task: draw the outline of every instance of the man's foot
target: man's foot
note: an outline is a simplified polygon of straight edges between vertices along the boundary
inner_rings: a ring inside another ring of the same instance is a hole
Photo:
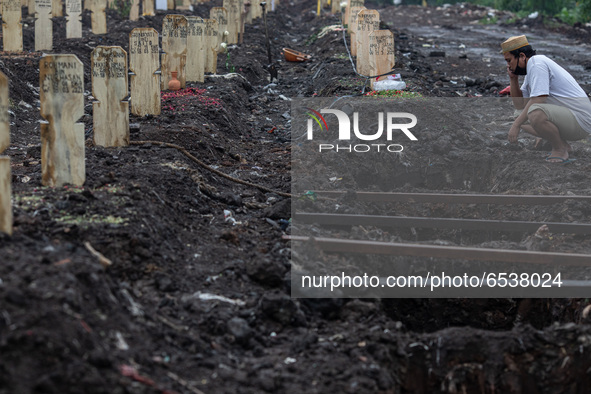
[[[576,159],[569,158],[565,159],[561,157],[548,156],[545,160],[550,163],[567,164],[569,164],[575,161]]]

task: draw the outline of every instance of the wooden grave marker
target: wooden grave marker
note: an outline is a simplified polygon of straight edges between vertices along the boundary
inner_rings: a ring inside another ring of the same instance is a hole
[[[370,71],[370,75],[380,75],[385,74],[391,71],[395,64],[395,50],[394,37],[392,32],[388,30],[376,30],[369,34],[369,49]],[[376,79],[372,77],[371,82],[372,89]]]
[[[341,6],[341,2],[338,0],[332,0],[331,5],[331,13],[334,14],[341,13],[342,11]]]
[[[238,43],[238,36],[240,31],[241,11],[241,4],[240,0],[223,0],[223,6],[228,12],[228,19],[227,30],[229,34],[226,40],[227,44],[234,44]]]
[[[107,6],[107,0],[90,0],[91,20],[91,26],[93,34],[107,34],[107,24],[105,10]]]
[[[143,11],[143,15],[146,16],[155,16],[155,1],[157,0],[143,0],[142,3]]]
[[[35,4],[35,0],[27,0],[27,4],[26,5],[28,8],[28,14],[30,15],[34,15],[36,11]],[[23,6],[25,6],[24,3]]]
[[[227,9],[223,7],[212,7],[210,10],[210,19],[214,19],[218,22],[217,39],[217,43],[220,44],[230,37],[224,37],[224,32],[229,30],[228,24],[229,22],[229,15]]]
[[[82,38],[82,32],[81,11],[82,0],[66,0],[66,11],[67,15],[66,20],[66,38],[70,39],[73,38]]]
[[[172,71],[177,71],[177,77],[183,89],[186,85],[186,65],[187,43],[187,20],[185,16],[181,15],[171,15],[165,15],[163,23],[162,34],[162,51],[163,49],[161,69],[162,70],[161,79],[161,90],[167,90]]]
[[[131,5],[129,15],[129,20],[133,21],[137,21],[139,18],[139,16],[140,0],[131,0]]]
[[[10,123],[9,112],[8,112],[10,104],[9,101],[9,86],[8,79],[5,74],[0,71],[0,155],[9,147],[10,143]]]
[[[177,10],[183,10],[187,11],[191,9],[191,0],[177,0],[181,2],[181,5],[177,4],[176,7]]]
[[[23,52],[23,36],[21,20],[22,20],[21,4],[21,0],[2,0],[2,25],[3,47],[3,51],[10,52]]]
[[[139,116],[152,115],[159,115],[161,112],[161,98],[160,75],[158,71],[160,64],[159,36],[157,31],[152,28],[134,28],[130,34],[129,55],[129,66],[131,77],[130,85],[131,105],[131,112],[135,115]]]
[[[93,102],[93,111],[94,143],[99,146],[110,147],[129,146],[129,102],[124,100],[128,94],[127,54],[120,46],[98,46],[91,53],[91,67],[92,93],[96,101]]]
[[[12,224],[13,220],[12,216],[11,191],[11,173],[10,158],[7,156],[0,156],[0,231],[12,236]],[[8,78],[0,71],[0,155],[9,147],[10,141],[10,119],[8,111],[9,109]]]
[[[217,70],[217,58],[219,45],[218,40],[218,24],[217,20],[213,19],[205,19],[204,42],[205,52],[206,50],[205,58],[205,62],[204,73],[211,73],[215,74]]]
[[[85,178],[84,123],[76,123],[84,114],[84,89],[83,85],[84,77],[82,62],[74,55],[45,55],[40,60],[40,90],[41,116],[47,121],[41,124],[41,152],[42,184],[46,186],[58,187],[67,183],[79,186],[83,185]]]
[[[366,8],[364,7],[351,7],[350,27],[351,31],[350,38],[351,55],[356,57],[357,51],[357,38],[356,40],[357,25],[358,13]]]
[[[12,226],[13,220],[11,198],[12,194],[11,189],[11,173],[10,158],[7,156],[0,156],[0,232],[10,235],[12,235]]]
[[[61,0],[52,0],[52,17],[62,17],[63,15],[63,1]]]
[[[53,27],[51,18],[52,16],[52,5],[51,0],[35,0],[35,51],[40,51],[44,50],[51,51],[53,42]]]
[[[187,29],[187,49],[186,72],[186,80],[193,82],[204,82],[205,56],[204,37],[205,23],[202,18],[195,16],[188,16],[187,19],[188,24]]]
[[[352,13],[351,11],[353,7],[364,7],[364,0],[347,0],[347,4],[345,8],[345,13],[344,17],[343,22],[344,23],[348,33],[351,33],[351,24],[350,26]]]
[[[357,21],[356,42],[357,51],[356,64],[357,72],[362,75],[370,76],[369,55],[369,35],[374,31],[379,30],[380,16],[378,10],[362,10],[358,15]]]

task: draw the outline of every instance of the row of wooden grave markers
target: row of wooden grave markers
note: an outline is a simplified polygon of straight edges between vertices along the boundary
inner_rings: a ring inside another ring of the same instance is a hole
[[[167,87],[168,79],[163,77],[174,68],[191,81],[203,82],[205,72],[216,72],[220,32],[217,19],[204,19],[195,16],[167,15],[163,24],[163,45],[168,51],[163,58],[162,75],[157,75],[160,66],[158,32],[151,28],[136,28],[130,34],[130,50],[129,69],[131,76],[131,112],[138,115],[160,114],[160,80],[163,88]],[[84,113],[83,63],[74,55],[44,55],[39,62],[40,112],[43,119],[40,126],[42,185],[56,187],[66,184],[82,186],[86,180],[85,167],[84,124],[79,122]],[[91,76],[92,80],[94,141],[96,145],[108,147],[129,145],[129,102],[125,101],[128,83],[127,54],[123,48],[111,46],[97,46],[91,54]],[[10,158],[0,155],[0,233],[12,234],[11,177]],[[8,84],[6,76],[0,72],[0,154],[8,148],[10,142]],[[34,0],[38,24],[43,27],[49,19],[52,0]],[[74,22],[72,30],[77,30],[76,23],[80,21],[81,0],[66,0],[67,15]],[[11,0],[2,3],[3,17],[11,13]],[[48,48],[50,44],[40,38],[35,44]],[[4,37],[12,33],[5,27]]]
[[[395,49],[394,36],[390,30],[379,30],[380,18],[378,10],[368,10],[363,6],[364,0],[347,0],[343,22],[346,26],[351,38],[351,55],[356,56],[356,68],[358,73],[366,76],[381,75],[390,73],[395,64]],[[371,78],[371,83],[372,89],[376,78]]]
[[[12,215],[11,192],[11,175],[10,158],[7,156],[1,156],[8,147],[10,143],[9,120],[10,122],[8,110],[9,108],[8,83],[8,78],[0,71],[0,232],[12,235]]]
[[[262,15],[262,6],[250,6],[245,10],[244,0],[223,0],[224,7],[211,7],[209,18],[218,20],[218,30],[216,35],[219,43],[224,42],[231,44],[243,42],[244,25],[248,17],[258,17]],[[63,16],[64,3],[60,0],[28,0],[29,9],[35,13],[35,51],[53,51],[53,31],[52,16]],[[2,21],[3,50],[7,52],[23,52],[23,41],[21,1],[17,0],[1,0]],[[82,7],[82,0],[65,0],[66,20],[66,38],[82,38],[82,23],[81,19]],[[105,10],[109,4],[108,0],[84,0],[84,9],[91,10],[91,27],[93,34],[107,34],[107,24]],[[136,21],[139,17],[139,0],[132,0],[129,18]],[[144,15],[155,15],[154,8],[154,0],[143,0],[144,10]],[[228,35],[223,34],[227,31]]]

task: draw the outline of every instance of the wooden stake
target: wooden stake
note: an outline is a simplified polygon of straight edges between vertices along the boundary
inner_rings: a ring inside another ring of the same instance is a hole
[[[206,25],[204,33],[205,35],[205,48],[206,52],[205,61],[205,73],[211,73],[215,74],[217,70],[217,57],[219,45],[218,42],[218,24],[217,20],[213,19],[204,20]]]
[[[50,51],[54,48],[52,46],[53,30],[51,16],[52,18],[52,4],[51,0],[35,0],[36,13],[35,16],[35,51],[41,51],[45,50]]]
[[[205,23],[202,18],[195,16],[188,16],[187,19],[188,24],[187,31],[187,50],[186,73],[186,80],[193,82],[204,82],[205,55],[204,38]]]
[[[129,146],[129,102],[124,100],[128,94],[127,61],[127,54],[120,46],[98,46],[91,52],[92,92],[96,100],[93,104],[94,141],[96,145],[107,147]]]
[[[130,45],[129,43],[131,80],[130,84],[131,96],[131,111],[134,115],[143,116],[150,114],[153,115],[159,115],[161,111],[161,102],[160,75],[156,73],[160,67],[159,38],[157,30],[150,28],[135,28],[130,34]]]
[[[223,7],[212,7],[210,10],[210,19],[215,19],[218,23],[217,40],[217,44],[221,44],[223,41],[228,39],[228,36],[224,36],[224,32],[227,31],[229,32],[229,15],[227,9]]]
[[[11,200],[11,175],[10,158],[6,156],[0,156],[0,232],[10,235],[12,235],[13,227],[13,220]]]
[[[107,27],[105,10],[107,6],[107,0],[90,0],[91,13],[91,20],[92,32],[95,34],[107,34]]]
[[[0,71],[0,155],[9,147],[10,143],[10,119],[8,111],[10,105],[9,101],[8,86],[8,78]]]
[[[81,6],[81,0],[66,0],[66,11],[67,15],[66,30],[66,38],[70,39],[73,38],[82,38]]]
[[[41,115],[47,122],[41,124],[41,153],[42,183],[46,186],[61,186],[68,183],[79,186],[83,185],[85,177],[84,124],[75,122],[84,115],[84,89],[83,85],[84,77],[82,62],[74,55],[46,55],[40,59],[40,89]]]
[[[21,0],[2,0],[2,22],[3,50],[7,52],[23,52],[23,36],[21,20],[22,19],[21,4]]]
[[[177,71],[177,77],[181,84],[181,88],[186,87],[186,69],[187,37],[187,20],[185,16],[181,15],[166,15],[163,22],[162,35],[162,47],[163,51],[161,68],[162,72],[161,79],[161,90],[167,90],[172,71]]]
[[[371,72],[369,61],[369,35],[374,31],[379,30],[380,16],[378,10],[363,10],[358,14],[357,23],[357,31],[355,35],[356,39],[357,54],[356,61],[356,66],[358,74],[369,76]]]
[[[394,37],[391,31],[387,30],[377,30],[369,34],[370,43],[369,46],[370,72],[371,75],[381,75],[390,72],[395,64],[395,52]],[[376,79],[372,77],[371,82],[372,89]]]

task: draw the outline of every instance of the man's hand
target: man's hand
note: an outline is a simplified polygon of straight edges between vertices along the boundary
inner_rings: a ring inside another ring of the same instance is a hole
[[[510,130],[508,134],[508,140],[512,143],[516,143],[517,141],[520,130],[520,127],[518,126],[513,125]]]
[[[519,76],[513,72],[510,68],[509,64],[507,64],[507,71],[509,78],[513,80],[517,80],[518,81]]]

